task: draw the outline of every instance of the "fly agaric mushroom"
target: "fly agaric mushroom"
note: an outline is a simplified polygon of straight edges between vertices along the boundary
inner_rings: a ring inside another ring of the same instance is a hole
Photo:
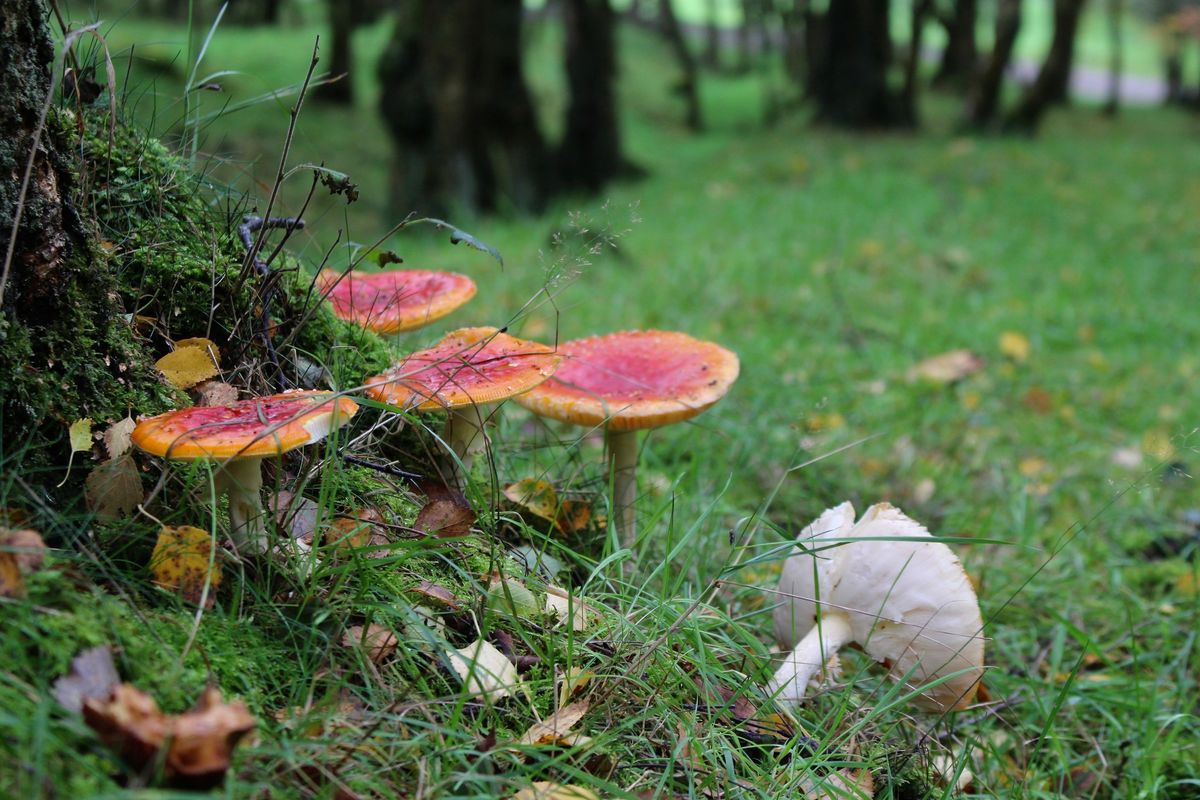
[[[214,487],[218,495],[228,495],[232,539],[236,548],[263,554],[267,549],[264,516],[260,494],[262,483],[261,463],[263,459],[318,441],[350,419],[358,409],[357,403],[346,397],[336,397],[327,392],[296,390],[270,396],[240,401],[228,406],[209,406],[180,409],[143,420],[134,428],[131,438],[136,446],[150,454],[175,460],[212,460],[219,466],[214,473]]]
[[[469,277],[457,273],[423,270],[396,270],[372,273],[341,272],[325,269],[317,277],[317,289],[330,301],[337,316],[381,335],[390,335],[422,327],[449,314],[470,300],[476,294],[476,286]]]
[[[984,645],[981,616],[975,592],[957,557],[944,543],[933,541],[925,528],[888,503],[873,504],[856,524],[854,508],[848,501],[826,511],[799,534],[799,547],[785,562],[779,586],[782,603],[775,610],[775,634],[782,648],[794,648],[772,679],[770,688],[781,700],[800,703],[810,682],[843,644],[857,643],[876,661],[888,665],[890,676],[920,690],[915,703],[927,710],[942,711],[965,708],[972,700],[983,670]]]
[[[603,426],[613,482],[614,510],[626,543],[630,546],[636,541],[636,501],[637,430],[657,427],[692,418],[722,399],[739,374],[737,355],[711,342],[698,340],[681,332],[648,331],[621,332],[561,343],[558,350],[565,360],[552,378],[515,401],[536,414],[582,426]]]
[[[412,353],[385,373],[367,380],[367,394],[374,399],[395,406],[420,412],[447,410],[449,414],[443,438],[466,469],[470,469],[474,454],[483,448],[483,418],[479,406],[496,403],[528,391],[544,381],[555,371],[561,359],[549,346],[513,337],[490,326],[454,330],[432,347]]]

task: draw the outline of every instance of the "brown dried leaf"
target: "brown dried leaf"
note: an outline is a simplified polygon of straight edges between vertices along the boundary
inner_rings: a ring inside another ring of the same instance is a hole
[[[958,382],[983,369],[986,361],[970,350],[960,349],[943,353],[923,360],[908,370],[907,379],[911,382],[923,380],[938,384],[948,384]]]
[[[169,382],[180,389],[188,389],[219,374],[219,370],[216,360],[207,348],[192,346],[185,346],[179,348],[158,360],[155,365]]]
[[[473,510],[450,500],[433,500],[426,504],[419,513],[413,527],[427,535],[439,538],[461,537],[469,534],[471,527],[477,518]]]
[[[151,764],[165,744],[169,743],[163,764],[167,784],[175,788],[206,789],[220,785],[228,768],[233,748],[255,728],[256,721],[242,703],[223,703],[219,689],[208,687],[192,710],[174,717],[162,714],[153,698],[128,684],[120,684],[104,700],[86,699],[83,705],[84,721],[97,732],[101,739],[134,769],[140,770]]]
[[[280,532],[292,539],[311,545],[316,532],[320,511],[316,502],[287,490],[283,490],[269,497],[268,504]]]
[[[362,646],[370,660],[377,664],[382,662],[394,653],[398,645],[398,640],[393,631],[385,626],[372,623],[366,629],[362,626],[350,626],[342,636],[342,644],[347,647]]]
[[[120,457],[103,462],[93,469],[85,481],[85,496],[88,507],[100,517],[115,518],[131,514],[144,499],[143,489],[138,471],[130,453],[126,453]]]
[[[104,445],[111,459],[116,459],[128,451],[131,446],[131,435],[137,423],[130,416],[108,426],[103,435]]]
[[[43,565],[46,547],[39,532],[30,529],[12,530],[0,528],[0,550],[13,557],[21,573],[26,574],[36,571]]]
[[[23,597],[25,593],[24,581],[19,568],[16,555],[8,552],[0,552],[0,597],[16,598]]]
[[[237,402],[239,398],[239,393],[236,387],[220,381],[208,380],[196,385],[195,390],[198,394],[197,404],[203,406],[227,406]]]
[[[561,784],[545,781],[540,781],[523,788],[513,795],[511,800],[599,800],[599,795],[591,789],[568,784]]]
[[[205,607],[211,607],[222,578],[220,554],[213,551],[213,539],[209,532],[192,526],[162,527],[151,557],[150,568],[155,584],[179,595],[187,602],[198,605],[204,600]],[[209,588],[205,597],[206,584]]]
[[[71,672],[55,681],[52,690],[53,696],[66,708],[76,713],[81,713],[85,699],[101,700],[108,697],[119,683],[120,679],[113,662],[111,646],[102,645],[82,651],[72,660]]]
[[[411,590],[422,596],[427,605],[439,606],[455,610],[460,608],[461,604],[456,596],[446,588],[423,579],[417,588]]]
[[[382,515],[376,509],[365,508],[352,512],[351,516],[337,518],[324,533],[324,544],[333,548],[335,553],[347,555],[356,550],[367,557],[382,558],[389,555],[389,551],[386,547],[389,543],[388,537],[378,525],[384,522]]]
[[[589,706],[588,702],[584,700],[564,706],[541,722],[535,723],[524,733],[518,743],[524,745],[537,745],[551,743],[558,743],[569,734],[574,726],[579,723],[588,710]]]

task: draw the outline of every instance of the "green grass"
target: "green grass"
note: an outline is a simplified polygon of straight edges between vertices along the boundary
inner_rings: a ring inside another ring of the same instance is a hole
[[[272,790],[282,796],[329,796],[339,781],[368,796],[398,786],[430,796],[507,796],[531,779],[586,783],[610,791],[781,797],[840,763],[869,767],[882,797],[948,797],[930,776],[930,757],[943,752],[976,776],[968,797],[1193,797],[1198,741],[1196,531],[1183,515],[1195,507],[1197,336],[1193,279],[1200,239],[1190,212],[1200,200],[1193,120],[1158,110],[1127,113],[1113,122],[1083,111],[1055,114],[1040,139],[958,138],[947,132],[951,110],[934,101],[926,134],[868,137],[813,130],[798,119],[760,130],[758,86],[745,78],[706,81],[705,99],[713,130],[700,138],[684,131],[666,93],[671,76],[656,42],[636,34],[625,41],[622,90],[628,151],[651,175],[598,197],[562,200],[541,218],[454,220],[504,252],[506,268],[436,237],[408,236],[389,243],[410,264],[468,271],[481,286],[477,299],[442,324],[407,336],[400,347],[425,345],[453,326],[512,322],[513,332],[546,340],[638,327],[679,328],[737,351],[743,372],[731,395],[696,421],[643,437],[642,535],[630,581],[613,562],[593,572],[582,541],[562,542],[520,522],[512,509],[482,519],[485,534],[457,544],[398,543],[390,558],[331,567],[283,602],[266,581],[251,578],[204,616],[198,641],[206,658],[179,656],[194,613],[146,585],[143,563],[155,526],[136,521],[101,563],[64,553],[25,603],[5,602],[2,722],[22,797],[49,782],[67,796],[114,793],[117,766],[82,726],[56,709],[45,689],[77,647],[109,640],[125,647],[125,673],[177,711],[210,672],[262,719],[259,743],[244,750],[228,794]],[[1006,704],[936,720],[900,705],[859,654],[848,654],[846,683],[797,711],[817,755],[804,755],[800,739],[762,752],[742,738],[718,688],[752,695],[769,674],[770,608],[783,537],[838,500],[893,501],[937,533],[1006,542],[955,546],[979,584],[989,640],[987,688]],[[394,221],[385,204],[389,142],[373,111],[371,72],[364,69],[355,110],[305,106],[291,163],[322,160],[360,181],[362,201],[320,200],[295,251],[312,265],[337,236],[369,243]],[[438,662],[406,590],[426,576],[474,599],[482,627],[509,630],[524,651],[538,656],[525,693],[489,708],[465,701]],[[480,572],[507,563],[496,533],[531,542],[572,565],[559,579],[581,589],[600,617],[586,632],[568,634],[541,617],[511,619],[481,603]],[[505,407],[494,460],[500,484],[539,475],[593,498],[604,481],[598,441]],[[240,70],[205,107],[299,81],[316,28],[219,31],[206,66]],[[242,190],[262,194],[275,170],[288,104],[259,104],[204,130],[202,162]],[[591,670],[594,707],[579,728],[595,739],[589,749],[482,747],[491,731],[502,746],[553,709],[557,676],[573,666]],[[968,347],[987,359],[984,370],[951,387],[908,382],[906,372],[925,356]],[[370,619],[401,631],[402,650],[382,666],[337,643],[345,625]],[[562,104],[553,30],[536,31],[529,72],[548,116]],[[132,42],[162,63],[184,31],[128,19],[107,36],[115,51]],[[178,83],[166,76],[155,90],[132,89],[133,112],[170,135]],[[347,509],[373,493],[329,461],[310,495]],[[567,249],[552,248],[552,233],[583,228],[619,235],[618,248],[590,252],[591,233],[569,235]],[[204,510],[177,478],[165,490],[178,519]],[[1019,332],[1031,345],[1024,361],[1001,352],[1002,335]],[[361,32],[363,54],[378,50],[387,32],[380,26]],[[282,212],[295,211],[308,185],[285,186]],[[520,312],[547,285],[555,303]],[[72,596],[79,572],[91,578],[86,602]]]

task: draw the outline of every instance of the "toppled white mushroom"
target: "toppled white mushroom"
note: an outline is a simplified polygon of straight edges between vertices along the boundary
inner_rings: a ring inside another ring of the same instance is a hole
[[[920,691],[915,702],[922,708],[939,711],[966,707],[972,700],[982,672],[984,646],[982,621],[975,593],[958,559],[945,544],[930,540],[928,530],[886,502],[870,507],[856,524],[854,507],[847,502],[826,511],[800,534],[795,551],[784,565],[779,588],[781,603],[775,610],[775,631],[782,648],[794,648],[774,676],[769,687],[783,701],[799,703],[823,664],[843,646],[854,641],[872,658],[888,667],[891,676]]]

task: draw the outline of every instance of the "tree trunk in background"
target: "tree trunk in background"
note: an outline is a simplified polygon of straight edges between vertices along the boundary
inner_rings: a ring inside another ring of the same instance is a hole
[[[566,45],[566,69],[569,93],[565,130],[558,154],[559,176],[565,188],[596,192],[619,173],[622,163],[615,82],[617,70],[615,30],[615,16],[608,0],[565,0],[563,11]]]
[[[999,108],[1000,96],[1005,74],[1011,61],[1016,41],[1021,25],[1021,0],[998,0],[993,49],[983,69],[979,71],[968,95],[964,117],[964,126],[979,130],[990,127],[995,123]]]
[[[910,29],[911,36],[908,56],[905,65],[905,72],[900,105],[901,113],[906,112],[911,116],[902,122],[913,127],[917,124],[917,100],[919,71],[922,55],[922,46],[925,24],[933,8],[934,0],[914,0],[911,7]]]
[[[1109,39],[1109,77],[1108,96],[1102,111],[1107,116],[1116,116],[1119,110],[1120,100],[1120,80],[1123,69],[1123,40],[1121,27],[1124,10],[1124,4],[1122,0],[1106,0],[1107,24]]]
[[[673,0],[659,0],[659,22],[660,30],[674,52],[681,73],[676,88],[677,93],[683,98],[686,110],[685,124],[692,131],[699,132],[704,129],[702,110],[699,97],[699,79],[696,61],[688,46],[674,10]]]
[[[1026,91],[1017,105],[1004,121],[1007,128],[1031,132],[1035,131],[1046,111],[1052,106],[1065,102],[1067,98],[1078,25],[1086,0],[1055,0],[1054,29],[1051,46],[1035,80]]]
[[[352,36],[355,25],[355,5],[358,0],[327,0],[326,4],[330,34],[328,49],[330,56],[327,69],[330,77],[339,78],[333,82],[324,84],[318,87],[315,93],[317,99],[336,104],[352,105],[354,97],[352,71]]]
[[[1174,105],[1181,103],[1183,99],[1183,70],[1181,54],[1181,44],[1179,35],[1172,35],[1169,39],[1164,57],[1164,81],[1166,85],[1166,91],[1165,104]]]
[[[381,111],[396,143],[392,203],[396,212],[446,213],[456,211],[493,211],[506,207],[535,211],[542,208],[551,188],[546,147],[522,71],[521,54],[522,0],[417,0],[401,10],[392,40],[380,62]]]
[[[808,85],[810,95],[816,102],[818,120],[838,126],[859,129],[895,127],[908,124],[913,117],[912,110],[901,107],[903,98],[889,86],[888,76],[892,55],[889,0],[831,0],[825,14],[810,13],[808,19],[810,33],[808,45],[809,60]]]
[[[133,397],[158,381],[125,320],[115,280],[80,214],[88,204],[75,205],[72,137],[73,122],[52,108],[35,149],[34,136],[51,88],[51,67],[54,51],[42,0],[0,0],[0,259],[0,327],[0,424],[0,455],[11,456],[27,445],[22,461],[64,465],[70,452],[65,435],[65,426],[103,405],[133,408]],[[24,174],[31,163],[30,180],[22,198]]]
[[[718,16],[718,0],[706,0],[706,44],[704,58],[705,65],[714,69],[719,69],[721,62],[721,31]]]
[[[641,21],[649,18],[650,14],[648,10],[648,4],[647,0],[631,0],[626,12],[634,21]]]
[[[969,86],[977,71],[979,57],[976,30],[978,15],[978,0],[954,0],[952,12],[944,20],[947,37],[947,41],[938,70],[934,79],[934,85],[962,91]]]

